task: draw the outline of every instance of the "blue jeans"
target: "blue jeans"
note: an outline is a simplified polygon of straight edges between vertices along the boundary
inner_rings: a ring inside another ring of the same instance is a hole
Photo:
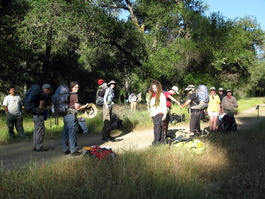
[[[62,134],[62,148],[65,153],[68,149],[68,144],[70,149],[71,153],[73,153],[77,151],[77,138],[76,134],[77,130],[77,122],[76,118],[74,114],[68,114],[64,116],[64,126]]]

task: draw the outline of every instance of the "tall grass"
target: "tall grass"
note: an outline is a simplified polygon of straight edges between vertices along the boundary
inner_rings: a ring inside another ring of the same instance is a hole
[[[264,195],[264,184],[265,182],[264,171],[265,152],[264,154],[265,129],[265,124],[263,120],[255,129],[242,131],[241,130],[240,134],[236,133],[226,135],[222,134],[203,139],[206,145],[205,151],[201,154],[197,154],[187,149],[179,150],[173,146],[166,145],[157,147],[151,147],[137,152],[130,150],[121,152],[117,151],[118,157],[111,159],[96,160],[89,157],[68,159],[60,163],[52,162],[48,165],[34,163],[16,171],[0,172],[1,183],[0,184],[0,198],[95,198],[262,198]]]

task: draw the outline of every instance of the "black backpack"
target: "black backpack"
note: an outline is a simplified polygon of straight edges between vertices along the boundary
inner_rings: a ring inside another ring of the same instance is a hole
[[[43,92],[40,86],[36,84],[33,84],[26,93],[25,96],[23,103],[24,105],[24,110],[28,113],[35,114],[37,111],[38,107],[37,102],[42,92]]]

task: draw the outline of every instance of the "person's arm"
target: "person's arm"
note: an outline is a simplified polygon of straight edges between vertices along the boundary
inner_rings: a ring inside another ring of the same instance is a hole
[[[46,100],[40,100],[39,107],[40,110],[49,111],[51,110],[51,107],[50,106],[44,107],[45,101]]]
[[[175,98],[170,95],[167,97],[176,103],[180,106],[180,102],[175,99]]]
[[[7,106],[4,106],[5,113],[8,114],[9,113],[8,108]]]
[[[105,107],[108,107],[107,100],[108,95],[109,95],[110,90],[111,89],[107,88],[105,93],[104,96],[104,103]]]
[[[191,103],[191,100],[189,98],[184,104],[179,107],[183,108]]]

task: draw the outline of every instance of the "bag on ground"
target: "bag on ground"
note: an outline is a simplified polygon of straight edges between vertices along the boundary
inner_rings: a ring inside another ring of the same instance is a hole
[[[43,92],[40,86],[36,84],[35,84],[33,85],[32,85],[26,93],[25,96],[23,103],[24,105],[24,110],[29,113],[33,114],[37,112],[37,101],[41,93]]]
[[[118,155],[114,152],[112,150],[110,147],[103,146],[101,147],[94,145],[90,147],[83,147],[82,153],[83,157],[87,155],[88,155],[92,158],[96,158],[100,160],[106,158],[113,158],[117,156]]]
[[[202,110],[208,107],[209,97],[209,95],[207,87],[204,85],[199,85],[196,91],[196,95],[197,95],[199,100],[199,104],[196,105],[191,107],[191,109],[197,109]]]
[[[202,153],[205,149],[205,144],[201,141],[198,139],[191,139],[189,138],[185,140],[185,138],[183,139],[179,142],[174,145],[175,146],[179,149],[181,150],[186,149],[190,150],[198,154]]]
[[[68,106],[70,93],[68,87],[64,85],[60,85],[56,90],[53,96],[52,97],[52,103],[54,107],[54,113],[59,114],[59,115],[62,114],[62,115],[67,113]]]

